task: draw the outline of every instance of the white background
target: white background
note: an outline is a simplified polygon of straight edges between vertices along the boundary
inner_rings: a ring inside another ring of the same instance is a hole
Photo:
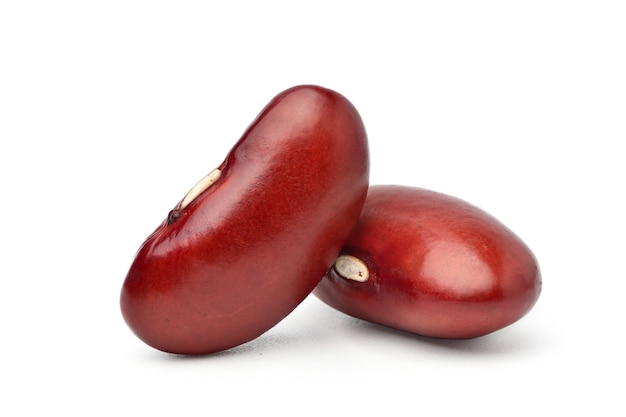
[[[362,2],[319,1],[311,2],[260,2],[66,1],[5,1],[0,4],[1,273],[0,414],[5,415],[194,415],[362,415],[568,415],[576,410],[588,415],[624,415],[624,322],[625,266],[624,142],[626,138],[626,11],[623,1],[502,1]],[[358,107],[370,134],[371,184],[392,183],[425,187],[460,197],[492,213],[524,239],[540,260],[545,286],[537,306],[518,323],[482,339],[452,342],[415,337],[349,318],[310,297],[281,323],[255,341],[220,354],[194,358],[170,356],[147,347],[128,330],[119,313],[118,296],[125,274],[138,247],[194,182],[218,165],[252,119],[275,94],[301,82],[318,84],[340,91]]]

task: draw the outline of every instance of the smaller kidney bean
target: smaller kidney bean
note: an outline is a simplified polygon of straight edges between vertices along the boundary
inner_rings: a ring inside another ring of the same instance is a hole
[[[423,189],[398,186],[372,186],[369,190],[364,208],[356,226],[335,263],[314,291],[315,295],[329,305],[351,316],[424,336],[457,339],[473,338],[493,332],[511,324],[526,314],[535,304],[541,292],[542,279],[536,258],[523,241],[504,225],[486,212],[457,198]]]

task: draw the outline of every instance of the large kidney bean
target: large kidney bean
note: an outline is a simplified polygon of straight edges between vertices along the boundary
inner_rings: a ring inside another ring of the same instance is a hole
[[[424,189],[399,186],[371,186],[360,219],[335,263],[314,291],[315,295],[329,305],[351,316],[406,331],[430,337],[458,339],[478,337],[498,330],[518,320],[532,308],[540,294],[542,283],[539,267],[533,254],[520,238],[496,219],[482,210],[459,199]]]
[[[254,339],[278,323],[309,294],[333,263],[359,216],[367,191],[369,176],[369,160],[366,133],[360,116],[348,100],[336,92],[316,86],[298,86],[279,94],[262,111],[231,150],[222,164],[199,182],[176,206],[139,249],[126,277],[121,293],[121,308],[124,319],[135,334],[148,345],[166,352],[185,354],[203,354],[224,350]]]

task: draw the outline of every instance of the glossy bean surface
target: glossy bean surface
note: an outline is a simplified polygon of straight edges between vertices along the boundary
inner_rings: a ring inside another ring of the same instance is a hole
[[[124,319],[135,334],[148,345],[163,351],[182,354],[204,354],[224,350],[252,340],[274,326],[295,308],[313,289],[334,261],[359,216],[367,191],[369,176],[369,160],[366,133],[358,112],[348,100],[334,91],[315,86],[298,86],[282,92],[266,106],[227,155],[223,163],[204,178],[180,201],[140,248],[128,272],[121,291],[121,309]]]
[[[371,186],[360,219],[342,251],[342,254],[313,293],[329,305],[349,315],[398,329],[430,337],[458,339],[473,338],[493,332],[509,325],[521,318],[534,306],[540,294],[542,283],[539,267],[534,255],[522,240],[502,223],[484,211],[460,199],[423,189],[399,186]]]

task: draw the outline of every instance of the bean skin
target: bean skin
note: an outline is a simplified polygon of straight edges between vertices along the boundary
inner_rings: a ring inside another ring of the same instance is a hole
[[[439,338],[462,339],[479,337],[503,328],[520,319],[534,306],[541,292],[542,279],[536,258],[522,240],[498,220],[484,211],[458,198],[419,188],[380,185],[370,187],[361,217],[343,249],[342,254],[314,291],[315,295],[329,305],[351,316],[420,335]]]
[[[369,156],[366,132],[358,112],[346,98],[331,90],[315,86],[296,86],[277,95],[250,125],[219,167],[204,178],[179,202],[139,249],[123,284],[120,303],[123,317],[133,332],[148,345],[166,352],[182,354],[207,354],[231,348],[256,338],[282,320],[311,292],[333,263],[359,215],[367,192],[369,177]]]

